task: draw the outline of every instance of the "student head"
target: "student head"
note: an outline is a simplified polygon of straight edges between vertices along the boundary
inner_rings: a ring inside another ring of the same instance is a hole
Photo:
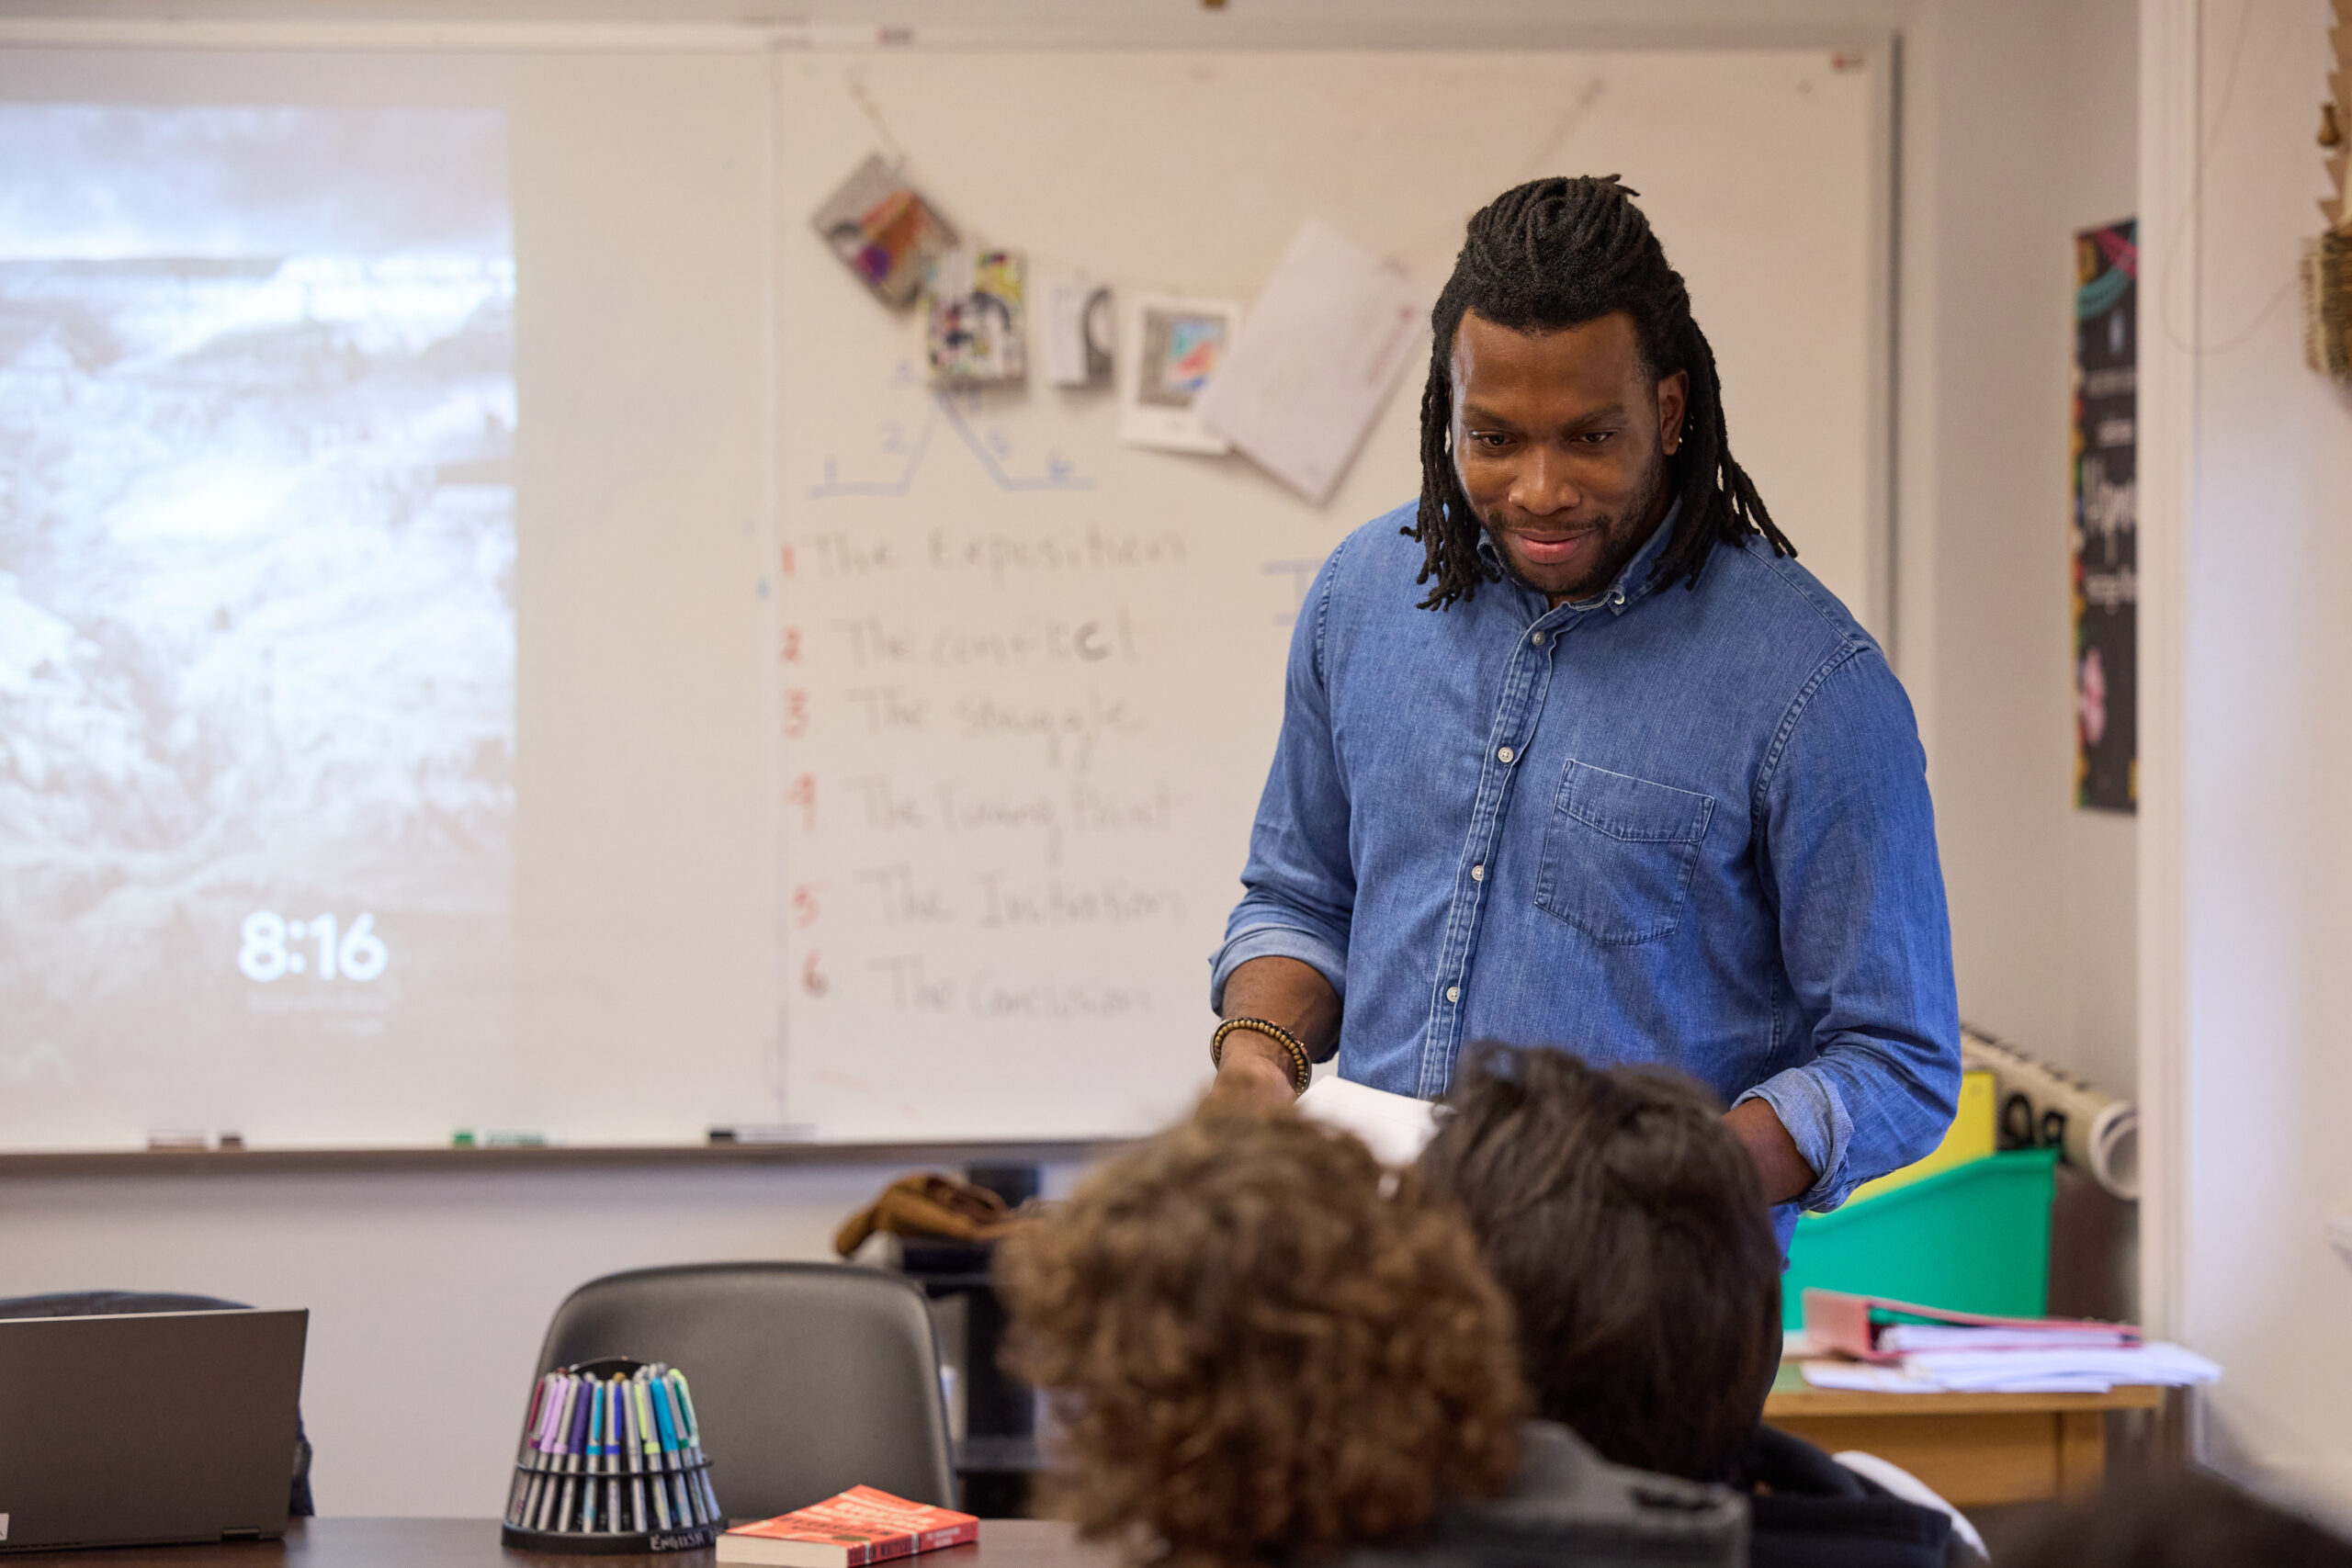
[[[1513,1478],[1523,1402],[1506,1305],[1455,1216],[1431,1201],[1416,1173],[1385,1173],[1359,1142],[1284,1113],[1210,1110],[1107,1165],[1051,1216],[999,1246],[996,1279],[1012,1314],[1012,1361],[1053,1397],[1069,1465],[1061,1506],[1091,1537],[1126,1536],[1161,1561],[1223,1564],[1320,1558],[1419,1529],[1444,1497],[1498,1495]]]
[[[2068,1508],[2015,1559],[2018,1568],[2352,1568],[2352,1544],[2210,1474],[2179,1468],[2110,1485],[2097,1496]]]
[[[1424,546],[1429,609],[1470,597],[1492,573],[1477,552],[1483,528],[1510,576],[1556,599],[1584,598],[1607,588],[1675,501],[1683,509],[1655,568],[1657,578],[1696,581],[1716,542],[1761,534],[1779,553],[1794,553],[1731,453],[1713,353],[1692,317],[1690,299],[1628,188],[1611,176],[1537,179],[1507,191],[1472,217],[1453,270],[1433,310],[1434,347],[1422,402],[1422,491],[1411,535]]]
[[[1563,1052],[1485,1046],[1468,1053],[1421,1163],[1433,1192],[1465,1212],[1489,1268],[1513,1303],[1529,1382],[1540,1414],[1573,1427],[1609,1460],[1702,1481],[1722,1479],[1758,1425],[1779,1350],[1781,1256],[1751,1164],[1706,1090],[1679,1074],[1636,1067],[1593,1068]]]

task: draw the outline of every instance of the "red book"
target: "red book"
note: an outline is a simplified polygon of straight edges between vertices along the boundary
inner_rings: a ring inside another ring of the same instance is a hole
[[[780,1568],[850,1568],[978,1540],[978,1518],[949,1509],[917,1504],[862,1484],[820,1503],[781,1516],[729,1529],[717,1540],[717,1562],[776,1565]]]

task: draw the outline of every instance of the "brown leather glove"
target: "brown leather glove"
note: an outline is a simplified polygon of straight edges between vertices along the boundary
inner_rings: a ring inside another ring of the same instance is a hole
[[[847,1219],[836,1234],[832,1243],[838,1255],[847,1258],[876,1232],[902,1235],[979,1242],[995,1240],[1025,1223],[1026,1215],[1016,1215],[997,1193],[937,1172],[902,1176],[886,1187],[874,1202]]]

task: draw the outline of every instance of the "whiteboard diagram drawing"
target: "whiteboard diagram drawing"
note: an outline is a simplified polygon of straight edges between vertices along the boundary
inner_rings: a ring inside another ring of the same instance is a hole
[[[888,479],[847,479],[841,478],[838,457],[829,452],[823,458],[823,479],[808,490],[811,499],[821,500],[850,496],[903,497],[923,468],[933,436],[943,424],[958,438],[999,491],[1091,490],[1094,483],[1057,450],[1047,450],[1042,474],[1017,474],[1007,468],[1013,457],[1013,445],[1000,428],[977,432],[966,412],[956,406],[959,395],[971,403],[973,417],[980,412],[982,393],[977,388],[961,393],[932,389],[922,422],[910,440],[902,422],[889,421],[881,425],[880,455],[900,459],[898,474]],[[895,385],[912,385],[912,366],[901,364]]]

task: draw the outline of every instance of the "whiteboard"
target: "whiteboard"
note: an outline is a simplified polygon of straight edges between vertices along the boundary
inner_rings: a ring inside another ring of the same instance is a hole
[[[133,264],[134,306],[193,330],[142,354],[17,287],[0,345],[0,692],[8,734],[0,792],[0,1145],[137,1148],[153,1132],[241,1133],[253,1146],[446,1145],[455,1129],[532,1129],[566,1141],[699,1139],[707,1122],[764,1119],[775,1100],[774,700],[756,581],[770,552],[774,439],[768,61],[756,51],[337,48],[331,28],[271,48],[0,49],[0,107],[36,127],[106,120],[115,147],[219,120],[278,128],[266,158],[190,163],[259,237],[224,242],[238,265],[171,255],[205,214]],[[390,190],[409,220],[388,248],[449,247],[456,197],[511,212],[511,316],[467,337],[410,315],[349,326],[348,288],[271,287],[348,228],[368,254]],[[72,486],[86,474],[187,490],[175,531],[122,550],[172,615],[124,615],[125,592],[82,592],[96,618],[25,650],[58,605],[51,566],[83,533],[154,537],[131,507],[89,503]],[[175,418],[50,418],[43,409],[106,395],[115,367],[154,363]],[[175,303],[193,280],[242,288],[224,330]],[[356,115],[365,166],[335,167],[320,149]],[[288,917],[284,942],[242,943],[253,910]],[[208,542],[240,528],[278,550],[254,562]],[[512,522],[425,549],[496,505]],[[153,192],[90,178],[94,208]],[[90,744],[82,711],[124,729],[125,742]],[[237,388],[215,408],[179,392],[212,380]],[[42,694],[69,677],[92,694],[79,708]],[[5,254],[33,232],[12,208]],[[377,949],[343,942],[370,915]]]
[[[431,930],[377,912],[388,964],[366,985],[390,1032],[338,1011],[356,976],[239,976],[238,922],[254,905],[175,842],[146,936],[114,953],[121,987],[52,987],[126,1021],[81,1055],[0,1017],[0,1147],[136,1146],[153,1130],[240,1131],[254,1146],[434,1145],[458,1128],[523,1127],[573,1144],[697,1142],[714,1123],[801,1122],[827,1142],[1080,1138],[1139,1130],[1179,1110],[1205,1079],[1206,980],[1273,743],[1289,626],[1314,568],[1344,533],[1416,493],[1418,370],[1408,375],[1329,503],[1312,507],[1247,463],[1123,447],[1110,394],[1044,387],[942,400],[922,384],[916,321],[875,302],[809,230],[808,216],[859,159],[893,149],[967,235],[1139,290],[1250,301],[1303,220],[1313,216],[1437,287],[1468,213],[1507,186],[1545,172],[1622,173],[1652,217],[1717,348],[1737,452],[1810,566],[1874,626],[1885,603],[1889,60],[1883,48],[1834,59],[1827,47],[1656,51],[791,49],[757,32],[465,42],[464,28],[341,43],[331,28],[270,45],[258,23],[216,46],[0,49],[0,103],[371,107],[502,117],[512,204],[512,557],[481,563],[512,611],[511,747],[491,760],[477,885],[437,884],[473,920],[427,964]],[[261,864],[364,836],[367,816],[332,791],[292,839],[238,823]],[[458,659],[423,623],[352,651],[385,670]],[[323,878],[284,892],[278,912],[355,921],[363,901]],[[18,372],[67,374],[54,344]],[[0,840],[9,899],[30,886]],[[350,1027],[277,1028],[289,1014]]]
[[[1869,68],[1815,49],[1721,52],[881,51],[787,57],[780,62],[775,122],[781,385],[775,661],[780,687],[785,1107],[827,1137],[1081,1136],[1144,1128],[1179,1111],[1206,1080],[1207,959],[1221,936],[1277,727],[1284,652],[1296,604],[1317,562],[1347,531],[1416,494],[1420,355],[1330,503],[1313,508],[1246,463],[1121,446],[1110,394],[1045,388],[941,394],[924,385],[916,324],[880,307],[807,230],[807,216],[879,140],[968,237],[1140,289],[1246,301],[1308,215],[1401,264],[1436,291],[1471,210],[1512,183],[1547,172],[1620,174],[1639,191],[1719,355],[1735,449],[1810,567],[1869,620],[1877,611],[1882,223]]]

